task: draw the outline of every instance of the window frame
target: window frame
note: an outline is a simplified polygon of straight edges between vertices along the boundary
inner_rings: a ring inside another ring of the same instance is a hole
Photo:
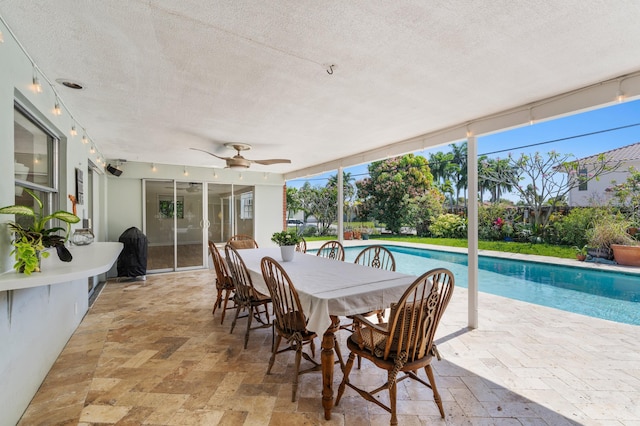
[[[26,180],[17,179],[14,174],[14,186],[17,188],[26,188],[32,190],[40,195],[45,206],[44,214],[51,214],[58,209],[59,204],[60,158],[60,146],[61,142],[59,134],[49,126],[25,105],[16,99],[14,102],[14,126],[16,121],[16,114],[20,114],[45,134],[51,138],[51,146],[46,148],[51,150],[51,154],[47,161],[49,162],[48,175],[51,186],[43,185]],[[14,133],[13,143],[14,163],[16,160],[16,137]]]

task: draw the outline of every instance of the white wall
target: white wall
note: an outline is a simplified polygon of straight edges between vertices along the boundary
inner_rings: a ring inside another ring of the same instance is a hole
[[[622,164],[614,171],[601,176],[598,180],[593,180],[588,182],[586,191],[580,191],[576,188],[572,189],[569,194],[569,205],[573,207],[576,206],[584,207],[591,206],[601,206],[607,204],[613,198],[613,194],[605,190],[613,186],[613,182],[622,183],[627,179],[629,167],[632,166],[636,168],[636,170],[640,170],[640,160],[630,162],[626,162]]]
[[[0,424],[15,424],[34,395],[51,366],[87,311],[87,280],[82,280],[29,289],[0,292],[0,381]],[[88,147],[82,144],[79,137],[67,139],[66,133],[73,124],[73,120],[66,112],[56,117],[51,112],[56,99],[54,93],[42,77],[43,93],[37,94],[31,90],[33,70],[30,62],[11,38],[6,28],[0,22],[0,30],[4,35],[5,42],[0,45],[0,177],[0,206],[12,205],[14,201],[14,168],[13,164],[14,116],[14,100],[18,99],[35,115],[61,138],[61,167],[59,204],[62,209],[71,210],[71,204],[67,196],[75,186],[75,167],[87,172]],[[14,273],[12,269],[13,260],[9,257],[11,236],[5,224],[13,217],[1,215],[0,220],[0,272]],[[85,218],[85,206],[78,206],[78,215]]]

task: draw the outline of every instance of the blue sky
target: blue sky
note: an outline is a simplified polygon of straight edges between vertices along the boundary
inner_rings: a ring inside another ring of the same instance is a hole
[[[496,134],[478,138],[478,155],[505,150],[505,152],[489,155],[489,157],[505,157],[510,153],[517,155],[522,152],[530,153],[539,152],[544,153],[554,150],[563,154],[572,154],[579,158],[585,157],[638,142],[640,142],[640,100],[625,102],[604,108],[549,121],[534,124]],[[308,180],[312,186],[324,186],[329,176],[335,175],[337,171],[315,176],[288,181],[286,186],[299,188]],[[344,169],[357,180],[367,176],[367,164]],[[428,158],[429,153],[450,151],[447,145],[432,149],[415,152]],[[556,140],[569,137],[569,139],[521,149],[516,148]],[[607,130],[626,126],[630,126],[624,129],[608,131]],[[598,132],[594,135],[575,137],[578,136]]]

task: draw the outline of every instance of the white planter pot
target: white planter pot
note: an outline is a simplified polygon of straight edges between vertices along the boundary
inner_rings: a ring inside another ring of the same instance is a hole
[[[295,245],[291,245],[291,246],[280,246],[282,259],[283,262],[287,262],[292,261],[294,256],[295,250]]]

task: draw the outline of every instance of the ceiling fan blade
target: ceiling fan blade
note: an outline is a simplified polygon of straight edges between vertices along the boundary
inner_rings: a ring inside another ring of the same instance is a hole
[[[269,165],[283,163],[291,163],[291,159],[267,159],[263,160],[250,160],[254,163],[264,165]]]
[[[195,150],[203,152],[215,157],[223,160],[227,160],[231,158],[232,157],[223,157],[215,154],[208,151],[196,148],[190,148],[191,150]]]

